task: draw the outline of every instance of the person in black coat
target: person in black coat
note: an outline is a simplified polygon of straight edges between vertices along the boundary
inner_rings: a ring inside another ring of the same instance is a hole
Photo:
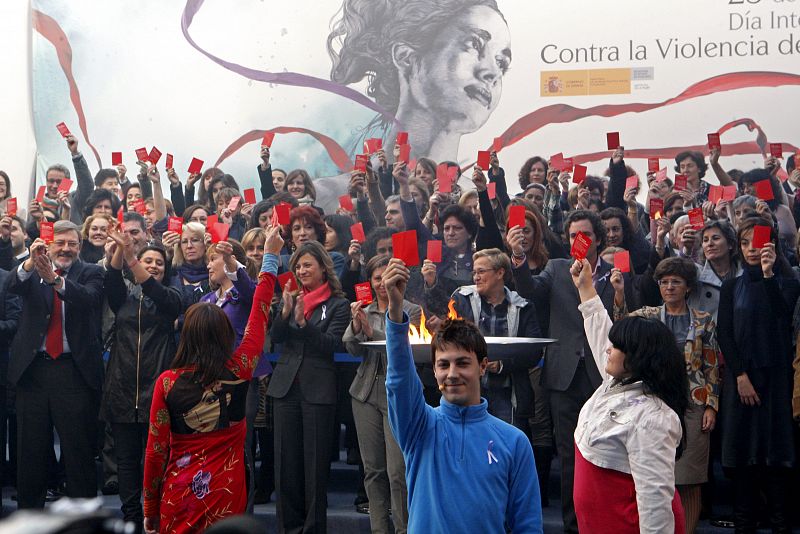
[[[68,221],[60,221],[54,224],[54,241],[48,245],[40,237],[31,244],[29,257],[13,273],[9,282],[9,291],[22,297],[23,309],[18,329],[25,334],[16,336],[12,346],[8,372],[8,382],[16,387],[16,401],[18,428],[18,502],[20,508],[40,508],[44,506],[47,482],[47,463],[54,425],[58,433],[66,471],[66,489],[68,497],[96,497],[97,489],[94,458],[96,435],[96,400],[102,385],[103,366],[100,330],[103,289],[103,272],[100,266],[82,263],[78,258],[81,241],[79,227]]]
[[[0,269],[0,452],[0,476],[0,485],[3,485],[2,472],[5,468],[6,460],[6,439],[7,421],[9,417],[6,400],[7,396],[7,374],[9,355],[9,348],[18,328],[18,324],[21,313],[21,302],[20,297],[9,292],[6,286],[11,276],[9,271]],[[13,445],[11,449],[12,454],[17,450]],[[14,465],[13,458],[10,464]]]

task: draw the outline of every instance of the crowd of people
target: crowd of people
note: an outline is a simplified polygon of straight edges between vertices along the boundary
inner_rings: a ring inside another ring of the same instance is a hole
[[[176,170],[139,160],[134,178],[123,164],[92,174],[74,136],[66,136],[72,164],[48,167],[43,188],[24,210],[17,207],[8,175],[0,170],[0,384],[4,483],[15,486],[19,508],[41,508],[61,492],[73,498],[119,493],[123,517],[147,532],[193,532],[275,498],[280,532],[325,532],[330,463],[339,455],[341,426],[350,462],[360,465],[357,505],[376,533],[468,530],[541,532],[553,457],[559,457],[564,532],[694,532],[712,502],[715,461],[733,481],[735,532],[752,533],[760,525],[791,532],[791,499],[797,497],[800,406],[800,238],[800,175],[795,156],[766,156],[763,167],[741,171],[721,167],[719,146],[676,154],[673,179],[662,169],[637,170],[619,146],[585,178],[562,159],[532,157],[519,166],[519,193],[511,197],[500,153],[463,172],[455,162],[407,161],[400,143],[389,152],[373,146],[353,172],[339,207],[326,213],[317,203],[314,182],[305,169],[279,170],[268,145],[259,150],[260,201],[218,167],[181,177]],[[494,359],[483,338],[487,336],[553,338],[556,342],[514,358]],[[433,334],[430,363],[411,359],[408,328]],[[97,488],[97,457],[102,459],[103,487]]]

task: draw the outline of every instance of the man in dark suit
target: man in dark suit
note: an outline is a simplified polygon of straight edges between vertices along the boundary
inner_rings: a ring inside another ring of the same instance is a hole
[[[47,462],[54,426],[59,435],[62,454],[65,461],[67,495],[71,497],[95,497],[97,490],[94,458],[97,414],[97,396],[102,385],[102,354],[100,336],[100,313],[102,301],[103,274],[100,266],[82,263],[78,258],[81,242],[79,228],[70,221],[60,221],[54,224],[54,240],[48,244],[39,237],[31,244],[29,256],[12,274],[9,284],[9,291],[22,297],[23,307],[19,328],[22,334],[16,336],[12,346],[7,380],[17,388],[18,458],[18,500],[20,508],[40,508],[44,506],[47,482]]]
[[[531,276],[525,256],[512,255],[518,294],[533,301],[549,303],[550,315],[548,336],[559,340],[546,349],[543,380],[550,393],[551,410],[557,449],[561,465],[562,514],[565,532],[578,533],[573,503],[574,445],[574,434],[580,409],[601,383],[601,377],[592,357],[584,331],[582,316],[578,309],[579,297],[571,278],[569,269],[572,259],[550,259],[542,274]],[[610,273],[613,266],[603,261],[599,256],[605,245],[605,228],[599,216],[587,210],[577,210],[569,214],[565,222],[565,231],[571,247],[579,231],[592,241],[585,256],[592,266],[594,285],[609,314],[613,317],[615,291],[610,282]],[[625,304],[629,310],[635,309],[637,304],[629,274],[625,273]]]

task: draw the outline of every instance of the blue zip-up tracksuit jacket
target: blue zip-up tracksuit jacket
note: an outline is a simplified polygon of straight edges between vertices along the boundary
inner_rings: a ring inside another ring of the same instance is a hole
[[[439,409],[425,405],[422,387],[415,368],[408,339],[408,317],[404,315],[404,324],[393,323],[387,316],[386,326],[387,360],[386,385],[390,426],[405,458],[409,506],[408,534],[427,533],[505,533],[507,528],[514,533],[543,533],[539,487],[531,445],[523,432],[488,413],[485,399],[478,405],[463,407],[448,403],[443,397]]]

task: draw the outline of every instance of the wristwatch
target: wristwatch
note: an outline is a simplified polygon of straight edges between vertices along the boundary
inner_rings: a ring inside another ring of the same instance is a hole
[[[47,285],[52,286],[56,286],[60,285],[63,279],[64,278],[60,275],[56,275],[52,283],[48,283],[46,282]]]

